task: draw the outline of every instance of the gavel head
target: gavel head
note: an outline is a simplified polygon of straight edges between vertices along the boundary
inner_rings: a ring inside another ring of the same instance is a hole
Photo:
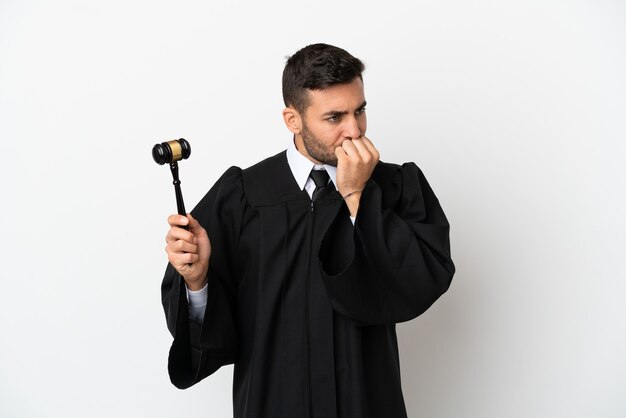
[[[173,140],[154,145],[152,152],[153,159],[160,165],[168,163],[172,163],[189,157],[191,152],[190,144],[183,137],[177,140]]]

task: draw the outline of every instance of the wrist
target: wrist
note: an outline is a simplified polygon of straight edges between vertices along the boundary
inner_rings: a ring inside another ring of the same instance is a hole
[[[360,197],[360,195],[362,192],[362,190],[356,190],[351,192],[344,194],[346,195],[342,195],[342,197],[344,200],[350,197],[358,194]]]
[[[359,206],[360,199],[362,192],[361,190],[348,193],[344,196],[344,201],[349,209],[350,215],[355,218],[356,217]]]
[[[202,279],[190,280],[185,279],[185,283],[187,288],[191,291],[198,291],[203,289],[206,285],[208,281],[208,279],[206,275]]]

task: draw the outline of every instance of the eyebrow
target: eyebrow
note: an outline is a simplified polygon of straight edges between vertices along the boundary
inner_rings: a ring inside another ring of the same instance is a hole
[[[330,116],[339,116],[344,115],[349,113],[347,111],[343,111],[333,110],[331,111],[326,112],[321,116],[325,117]],[[362,101],[364,102],[356,109],[359,110],[363,109],[366,107],[367,103],[366,101]]]

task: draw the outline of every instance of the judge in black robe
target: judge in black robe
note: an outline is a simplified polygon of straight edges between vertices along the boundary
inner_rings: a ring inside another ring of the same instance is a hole
[[[449,245],[449,225],[437,199],[419,168],[413,163],[400,165],[378,162],[362,193],[354,226],[343,198],[334,190],[312,203],[308,194],[297,186],[283,151],[245,170],[235,167],[228,169],[192,212],[210,237],[212,248],[208,277],[208,301],[202,326],[189,321],[185,283],[173,267],[168,265],[162,285],[162,300],[169,329],[174,338],[169,357],[169,372],[173,384],[180,388],[187,388],[213,373],[222,365],[234,363],[234,417],[315,418],[391,418],[406,417],[401,385],[395,324],[412,319],[424,312],[448,288],[454,272]]]

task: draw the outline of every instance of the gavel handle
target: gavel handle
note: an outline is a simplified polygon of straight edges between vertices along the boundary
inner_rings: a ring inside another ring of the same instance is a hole
[[[170,163],[170,167],[172,174],[173,178],[173,182],[175,190],[177,209],[179,215],[186,216],[187,214],[185,208],[181,189],[180,185],[181,183],[179,179],[178,170],[178,165],[176,161]],[[188,230],[187,226],[182,227]]]

